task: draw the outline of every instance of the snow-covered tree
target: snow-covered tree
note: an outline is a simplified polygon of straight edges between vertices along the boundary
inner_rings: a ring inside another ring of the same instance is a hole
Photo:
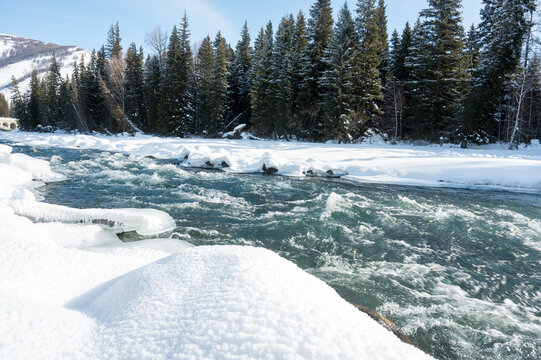
[[[143,59],[142,48],[138,54],[135,43],[132,43],[126,53],[124,74],[124,85],[125,107],[124,111],[127,118],[131,121],[140,129],[144,131],[148,131],[147,113],[145,99],[145,89],[143,67]]]
[[[321,120],[321,102],[322,90],[320,86],[320,80],[328,69],[328,65],[323,59],[325,53],[329,45],[331,39],[333,23],[332,8],[329,0],[317,0],[312,6],[310,10],[310,19],[308,20],[307,33],[308,42],[305,48],[303,63],[304,67],[302,73],[303,79],[300,92],[301,104],[301,114],[303,122],[303,129],[306,136],[314,140],[321,139],[323,135],[323,130]]]
[[[460,102],[466,87],[467,73],[467,60],[465,53],[464,31],[461,22],[461,0],[429,0],[429,7],[421,12],[421,24],[415,35],[417,43],[416,56],[414,60],[414,82],[413,120],[410,124],[416,137],[428,138],[432,141],[437,141],[441,138],[450,138],[456,130],[459,124],[457,115],[460,109]]]
[[[478,29],[481,49],[479,59],[479,65],[474,69],[465,99],[461,116],[463,133],[468,140],[475,141],[480,137],[475,134],[481,133],[495,139],[500,139],[501,134],[504,129],[503,124],[505,109],[505,100],[509,93],[509,81],[519,65],[521,56],[523,42],[528,28],[526,14],[536,3],[531,0],[483,0],[485,5],[481,12],[481,22]]]
[[[244,23],[241,33],[241,38],[237,43],[233,60],[231,66],[228,95],[229,99],[229,108],[232,120],[234,124],[244,123],[250,126],[251,114],[251,103],[250,99],[251,83],[250,75],[252,63],[253,50],[249,42],[251,42],[247,23]]]
[[[328,65],[328,69],[320,80],[320,85],[323,91],[323,121],[327,139],[337,139],[342,142],[347,142],[353,139],[351,133],[354,132],[355,120],[354,116],[355,100],[355,95],[354,80],[355,74],[354,69],[355,52],[358,48],[358,37],[356,32],[355,25],[352,15],[346,3],[339,13],[338,17],[329,46],[325,53],[324,60]]]

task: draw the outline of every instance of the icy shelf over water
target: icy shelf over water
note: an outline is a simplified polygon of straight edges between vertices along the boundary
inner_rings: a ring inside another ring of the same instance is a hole
[[[349,180],[364,182],[441,187],[469,187],[541,192],[541,146],[534,144],[513,152],[500,145],[490,145],[473,149],[463,149],[447,146],[425,146],[374,144],[331,144],[273,141],[162,138],[144,135],[130,136],[79,135],[65,134],[42,134],[17,131],[6,134],[0,133],[0,139],[31,145],[52,146],[71,148],[92,149],[178,160],[182,166],[191,167],[217,168],[236,173],[252,173],[256,172],[273,173],[291,176],[338,174]]]
[[[128,359],[206,358],[225,359],[251,358],[256,359],[426,359],[431,358],[417,348],[404,343],[365,314],[355,309],[326,284],[270,251],[258,248],[233,246],[211,246],[193,247],[178,240],[152,239],[126,244],[121,242],[113,232],[132,230],[147,235],[169,230],[174,224],[168,214],[155,210],[125,209],[114,210],[78,209],[42,203],[36,199],[34,188],[46,182],[64,179],[50,170],[48,162],[17,154],[8,146],[0,145],[0,337],[0,359]]]

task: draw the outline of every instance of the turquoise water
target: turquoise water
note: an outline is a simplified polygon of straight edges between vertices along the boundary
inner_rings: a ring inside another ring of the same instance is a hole
[[[55,170],[68,176],[69,180],[48,185],[40,190],[46,201],[75,207],[150,207],[164,210],[173,216],[178,226],[171,236],[197,245],[240,244],[263,247],[273,250],[329,284],[347,300],[374,309],[394,322],[422,349],[440,359],[540,359],[541,352],[541,195],[500,192],[353,184],[347,182],[250,175],[241,175],[184,169],[170,162],[103,152],[20,146],[15,146],[15,151],[50,160]]]

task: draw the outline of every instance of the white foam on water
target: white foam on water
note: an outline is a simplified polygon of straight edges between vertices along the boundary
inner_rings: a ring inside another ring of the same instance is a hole
[[[349,215],[353,214],[348,210],[352,208],[352,203],[343,196],[332,191],[328,196],[325,204],[325,208],[323,212],[320,216],[320,220],[326,220],[330,218],[334,213],[344,213]]]

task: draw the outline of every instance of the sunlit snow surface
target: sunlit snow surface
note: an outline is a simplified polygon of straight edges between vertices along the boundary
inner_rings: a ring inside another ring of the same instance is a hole
[[[169,216],[164,212],[127,209],[115,211],[81,211],[58,205],[47,205],[37,201],[34,188],[46,182],[63,180],[63,176],[52,172],[47,162],[11,153],[11,147],[0,145],[0,308],[0,359],[85,359],[246,358],[421,359],[430,357],[412,346],[405,344],[348,303],[326,284],[270,251],[261,248],[230,246],[191,247],[182,241],[161,239],[123,244],[112,231],[134,230],[144,235],[171,230]],[[44,222],[35,222],[19,213]]]
[[[493,188],[541,192],[541,146],[531,146],[518,151],[510,151],[501,146],[465,150],[453,147],[370,144],[359,145],[320,144],[292,142],[237,140],[161,138],[141,135],[135,137],[125,136],[114,137],[97,135],[45,134],[14,132],[7,134],[0,133],[0,139],[32,145],[45,145],[106,151],[183,160],[187,157],[181,166],[200,167],[209,162],[215,165],[227,163],[225,171],[239,173],[261,172],[263,166],[276,168],[281,175],[303,176],[303,172],[309,169],[328,170],[348,173],[346,179],[363,182],[429,186]]]

